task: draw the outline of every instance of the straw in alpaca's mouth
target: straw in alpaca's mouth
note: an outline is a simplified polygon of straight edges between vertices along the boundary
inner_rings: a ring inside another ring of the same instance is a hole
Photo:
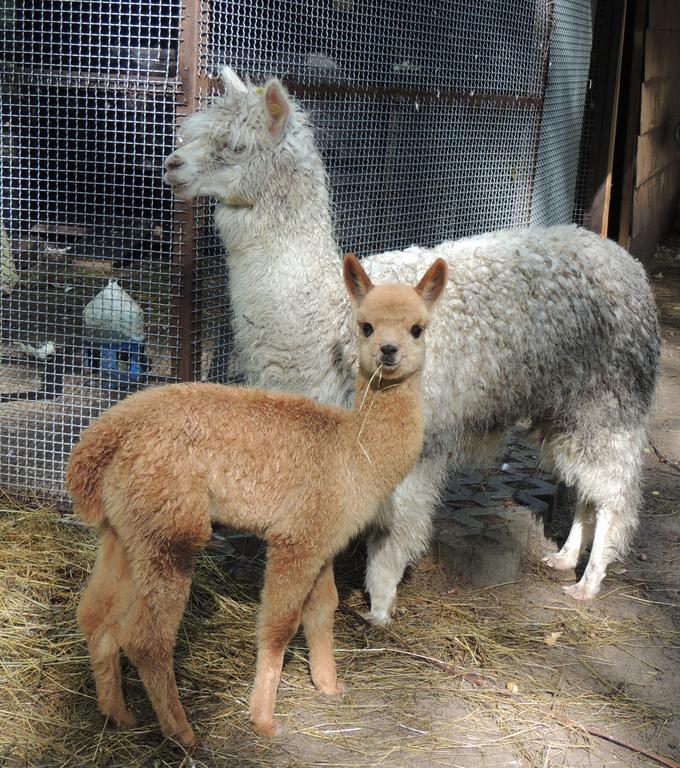
[[[397,357],[391,355],[387,356],[383,356],[379,363],[383,370],[387,372],[394,372],[399,366],[401,362],[401,356]]]

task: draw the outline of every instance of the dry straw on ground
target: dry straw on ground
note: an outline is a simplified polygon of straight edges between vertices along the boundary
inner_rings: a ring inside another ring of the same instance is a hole
[[[135,670],[124,662],[125,690],[132,708],[140,715],[141,727],[129,732],[109,729],[97,710],[85,647],[75,619],[75,609],[97,547],[95,534],[45,508],[4,504],[0,511],[0,765],[53,766],[253,766],[484,765],[473,758],[496,760],[512,755],[529,765],[542,764],[543,755],[581,754],[591,759],[599,747],[582,728],[611,729],[612,723],[633,742],[660,728],[668,714],[667,701],[653,707],[612,686],[602,673],[598,653],[603,647],[636,645],[642,636],[657,645],[678,643],[651,607],[644,626],[635,618],[609,618],[575,605],[559,614],[544,606],[503,604],[496,591],[450,594],[434,580],[417,573],[401,590],[399,621],[389,629],[366,628],[355,613],[364,607],[359,585],[361,564],[345,557],[338,570],[343,611],[337,614],[338,667],[350,690],[342,702],[322,700],[310,685],[303,639],[292,642],[276,709],[287,731],[270,743],[253,735],[247,723],[247,698],[254,671],[254,627],[262,559],[204,555],[199,560],[193,593],[178,639],[176,666],[181,695],[193,724],[204,739],[203,750],[191,757],[162,739]]]

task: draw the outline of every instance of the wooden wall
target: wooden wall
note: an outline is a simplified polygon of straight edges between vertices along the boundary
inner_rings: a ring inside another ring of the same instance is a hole
[[[654,254],[657,242],[668,233],[677,218],[680,199],[680,148],[674,136],[675,127],[680,123],[680,0],[649,0],[648,22],[645,34],[643,80],[641,91],[639,131],[637,145],[632,219],[630,229],[630,251],[645,262]]]

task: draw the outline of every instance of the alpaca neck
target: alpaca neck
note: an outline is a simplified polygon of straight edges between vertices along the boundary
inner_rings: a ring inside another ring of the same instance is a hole
[[[254,255],[271,269],[273,262],[293,267],[299,272],[302,265],[304,269],[324,267],[324,256],[340,270],[340,260],[330,212],[331,208],[325,168],[310,134],[307,140],[307,148],[304,158],[295,166],[280,172],[284,176],[278,176],[265,185],[257,200],[249,207],[233,207],[219,204],[216,210],[216,221],[220,236],[231,257],[229,265],[252,269]]]
[[[420,372],[397,384],[378,383],[375,376],[371,381],[361,372],[356,381],[356,405],[352,417],[352,437],[355,443],[353,455],[357,464],[357,473],[360,479],[367,483],[366,488],[374,487],[379,498],[385,496],[399,483],[417,459],[422,449],[424,436],[424,422]]]
[[[264,197],[251,208],[217,207],[215,217],[218,230],[229,257],[230,294],[233,313],[233,324],[239,351],[239,366],[252,385],[307,394],[326,403],[349,405],[354,377],[344,352],[352,343],[351,315],[341,276],[341,261],[334,235],[324,167],[312,143],[309,154],[289,178],[268,184]]]

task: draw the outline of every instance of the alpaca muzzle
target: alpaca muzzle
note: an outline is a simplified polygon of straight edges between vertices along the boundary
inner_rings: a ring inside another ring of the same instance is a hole
[[[393,344],[383,344],[380,348],[380,354],[378,357],[378,362],[386,368],[395,368],[399,363],[401,359],[401,355],[399,353],[399,347]]]
[[[176,170],[178,168],[184,165],[184,160],[179,156],[177,152],[172,152],[166,159],[164,164],[166,171]]]
[[[179,190],[187,184],[186,180],[181,180],[178,176],[177,172],[185,166],[185,160],[175,151],[167,157],[164,163],[165,172],[163,176],[163,182],[173,188],[173,192]]]

